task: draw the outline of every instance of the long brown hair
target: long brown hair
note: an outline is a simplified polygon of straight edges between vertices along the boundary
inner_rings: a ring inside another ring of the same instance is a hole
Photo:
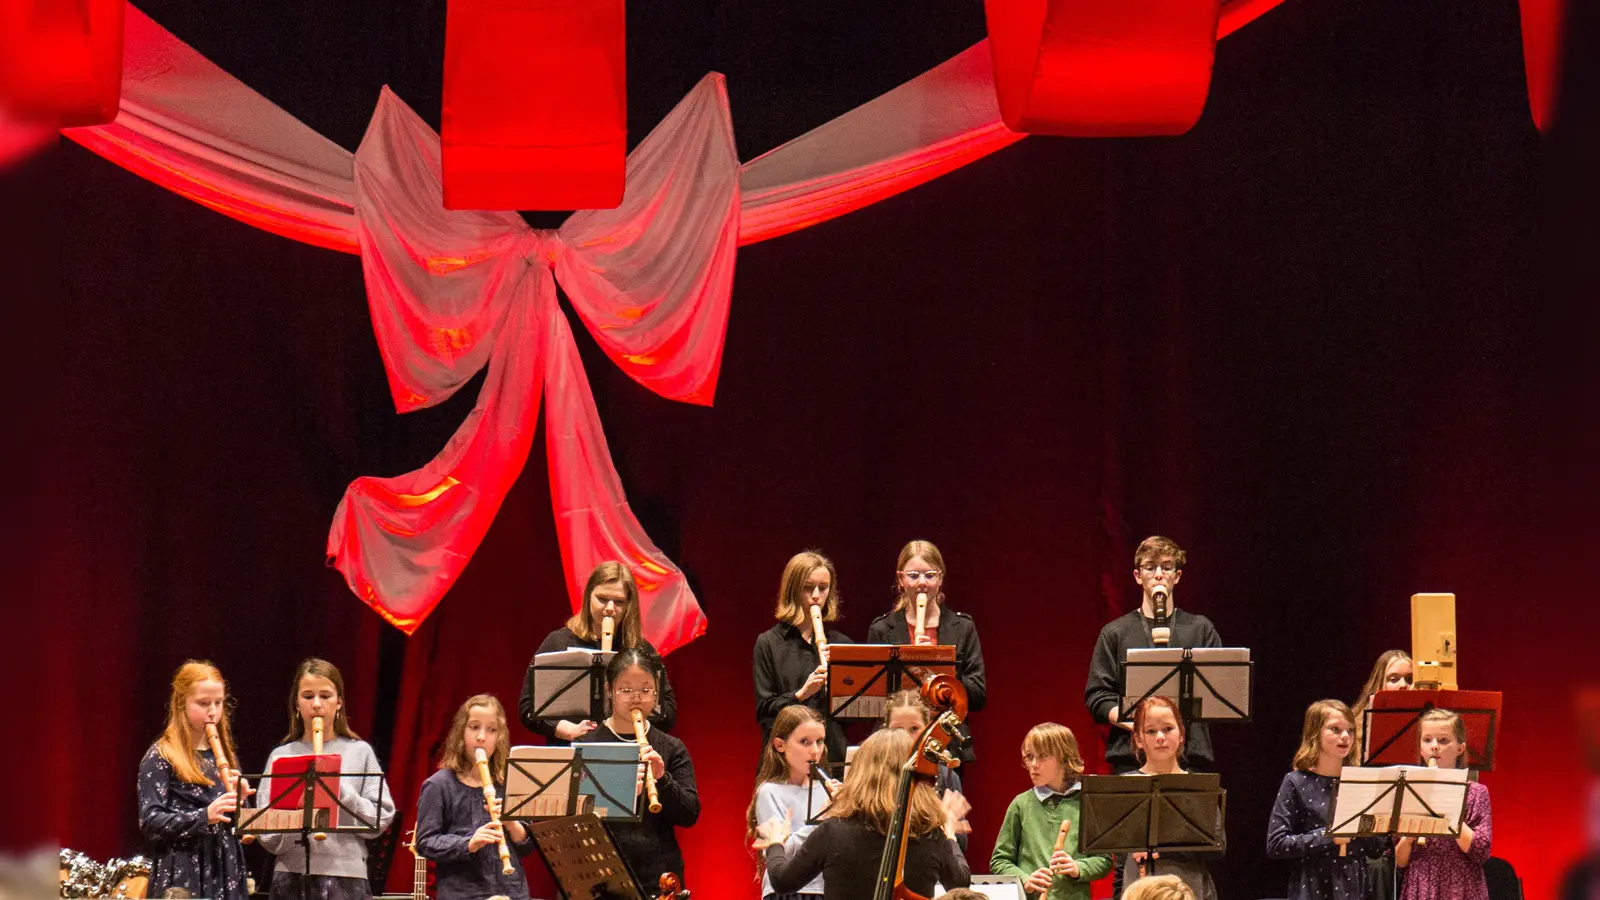
[[[1353,722],[1351,710],[1341,701],[1334,699],[1323,699],[1310,705],[1305,714],[1301,742],[1293,761],[1293,769],[1309,772],[1314,771],[1320,756],[1321,732],[1332,715],[1341,715],[1349,722]],[[1344,765],[1353,765],[1357,763],[1358,749],[1352,740],[1351,749],[1343,761]]]
[[[920,557],[941,574],[941,590],[936,597],[932,598],[936,603],[943,604],[944,596],[942,590],[944,579],[948,577],[948,570],[941,552],[934,544],[925,540],[912,540],[902,548],[897,558],[896,569],[897,576],[895,581],[896,601],[892,611],[904,610],[910,605],[910,601],[904,594],[899,583],[898,574],[912,558]]]
[[[186,783],[214,786],[216,782],[204,773],[187,716],[187,702],[197,685],[206,681],[214,681],[223,685],[225,698],[217,728],[226,754],[231,759],[238,759],[231,732],[231,696],[227,694],[227,683],[217,668],[208,661],[190,659],[181,665],[173,676],[166,724],[156,743],[158,754],[170,764],[179,780]],[[218,769],[228,764],[228,760],[215,760]]]
[[[1352,708],[1355,743],[1359,749],[1363,744],[1364,713],[1370,704],[1374,694],[1383,690],[1388,668],[1394,661],[1402,659],[1409,663],[1412,659],[1406,651],[1398,649],[1390,649],[1379,656],[1361,692]]]
[[[1187,731],[1183,717],[1175,701],[1165,696],[1152,696],[1146,698],[1136,706],[1133,722],[1134,729],[1132,733],[1135,756],[1141,764],[1145,762],[1145,752],[1142,745],[1144,725],[1149,711],[1157,707],[1169,709],[1178,727],[1180,742],[1177,755],[1178,760],[1182,761],[1187,749]]]
[[[476,768],[475,755],[467,753],[464,733],[472,708],[477,707],[487,708],[494,713],[498,730],[495,748],[489,759],[491,777],[498,783],[503,782],[509,751],[509,738],[506,713],[502,704],[495,695],[485,693],[471,696],[457,710],[444,743],[439,762],[439,768],[452,770],[459,775],[468,775]]]
[[[345,685],[339,669],[333,663],[314,657],[303,660],[296,669],[292,682],[288,701],[289,717],[289,731],[279,744],[288,744],[299,740],[305,735],[306,727],[298,708],[298,698],[303,678],[309,676],[324,678],[333,684],[340,705],[333,717],[331,728],[333,734],[353,740],[360,738],[349,726],[347,717]]]
[[[864,741],[853,757],[843,784],[835,794],[832,806],[832,818],[856,817],[879,834],[886,834],[896,813],[900,773],[914,746],[914,738],[900,729],[880,729]],[[919,780],[912,789],[905,832],[910,837],[918,837],[939,830],[945,823],[944,812],[933,786]]]
[[[805,582],[816,569],[826,569],[830,576],[830,586],[827,598],[823,605],[823,620],[828,622],[837,621],[839,617],[841,600],[839,593],[837,571],[832,561],[818,552],[807,550],[793,556],[786,565],[780,580],[780,589],[775,608],[775,618],[779,621],[804,629],[809,627],[809,605],[806,599]]]
[[[751,845],[757,836],[757,800],[762,785],[771,782],[786,782],[789,776],[788,760],[773,746],[776,741],[786,741],[800,725],[809,722],[826,725],[821,715],[807,706],[792,704],[781,709],[775,720],[770,737],[762,751],[756,778],[756,786],[746,812],[747,835],[746,844]],[[757,881],[765,870],[765,854],[757,854]],[[822,762],[827,763],[826,744],[824,740]]]
[[[593,621],[591,596],[596,588],[612,584],[621,584],[625,595],[620,622],[616,623],[616,650],[639,647],[642,642],[642,629],[639,594],[635,580],[630,570],[619,561],[605,561],[596,566],[587,579],[578,610],[564,623],[580,640],[597,642],[600,638],[600,623]]]

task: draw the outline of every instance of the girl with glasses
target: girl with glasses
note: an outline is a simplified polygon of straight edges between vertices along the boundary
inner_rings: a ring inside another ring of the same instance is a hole
[[[620,853],[642,885],[652,886],[663,873],[672,872],[685,882],[683,859],[674,829],[692,827],[699,817],[701,807],[696,785],[694,765],[683,742],[650,723],[664,678],[659,657],[637,646],[617,653],[607,667],[606,678],[611,714],[602,724],[577,738],[574,743],[636,743],[632,711],[639,710],[646,719],[646,747],[636,787],[639,823],[614,822],[607,825]],[[645,766],[656,782],[661,812],[649,812],[645,785]]]
[[[969,714],[982,710],[986,703],[986,678],[981,646],[974,622],[970,615],[949,608],[942,590],[947,571],[942,554],[930,541],[912,540],[901,549],[896,566],[896,602],[891,612],[879,617],[869,626],[867,643],[908,645],[954,646],[956,650],[956,673],[967,692]],[[968,725],[964,722],[960,729],[966,739],[953,755],[969,764],[974,758]],[[925,593],[927,601],[923,631],[915,628],[916,597]]]
[[[551,632],[538,647],[536,654],[562,651],[575,648],[595,650],[600,648],[603,619],[610,615],[615,623],[613,650],[636,649],[655,657],[660,676],[659,692],[651,716],[651,724],[669,731],[677,720],[675,696],[660,655],[642,633],[638,590],[630,570],[619,562],[607,560],[591,571],[583,592],[584,603],[563,627]],[[589,720],[578,721],[537,718],[534,714],[533,671],[530,665],[519,701],[519,718],[526,727],[545,738],[548,745],[565,745],[597,729],[597,723]]]

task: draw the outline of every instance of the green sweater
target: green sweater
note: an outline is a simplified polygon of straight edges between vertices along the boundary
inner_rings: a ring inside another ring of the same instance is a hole
[[[1010,803],[996,839],[990,865],[991,873],[998,875],[1015,875],[1025,879],[1036,870],[1047,867],[1062,820],[1068,820],[1072,823],[1064,850],[1078,862],[1079,874],[1076,879],[1058,875],[1045,900],[1088,900],[1091,896],[1090,884],[1111,872],[1113,865],[1112,857],[1105,855],[1078,856],[1081,814],[1079,792],[1041,802],[1031,788],[1019,795]]]

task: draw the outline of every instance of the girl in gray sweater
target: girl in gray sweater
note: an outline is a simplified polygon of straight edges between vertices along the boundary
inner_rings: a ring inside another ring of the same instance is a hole
[[[367,879],[366,842],[389,827],[396,811],[376,753],[350,729],[343,704],[344,686],[341,673],[332,663],[311,657],[297,667],[289,700],[290,728],[282,743],[270,753],[265,769],[269,774],[279,758],[312,755],[314,719],[330,723],[321,753],[339,757],[338,770],[342,774],[337,778],[340,809],[335,810],[338,828],[374,821],[376,829],[328,832],[325,840],[311,841],[309,874],[306,865],[306,850],[298,835],[290,833],[260,835],[261,846],[277,857],[269,894],[276,900],[365,900],[373,896]],[[276,794],[284,794],[284,785],[275,789],[267,777],[255,795],[258,807],[270,804]]]

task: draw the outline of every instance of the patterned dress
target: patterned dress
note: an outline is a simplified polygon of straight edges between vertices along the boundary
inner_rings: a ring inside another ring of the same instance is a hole
[[[1340,857],[1336,842],[1326,833],[1331,813],[1335,778],[1297,770],[1284,775],[1269,821],[1267,837],[1267,853],[1270,858],[1293,860],[1288,892],[1289,900],[1371,900],[1372,891],[1367,881],[1367,859],[1381,855],[1388,843],[1384,838],[1360,838],[1349,841],[1347,855]]]
[[[216,783],[211,786],[181,782],[170,765],[153,744],[140,763],[137,785],[140,833],[149,843],[149,852],[156,865],[148,891],[151,897],[161,897],[169,887],[183,887],[195,896],[220,900],[248,900],[247,869],[241,847],[229,823],[208,823],[207,806],[225,791],[210,750],[199,750],[202,771]]]
[[[1409,864],[1402,871],[1401,900],[1488,900],[1489,894],[1483,867],[1490,857],[1492,848],[1492,821],[1488,788],[1474,781],[1468,785],[1463,821],[1474,833],[1470,849],[1464,854],[1454,839],[1430,838],[1425,846],[1413,846]]]

